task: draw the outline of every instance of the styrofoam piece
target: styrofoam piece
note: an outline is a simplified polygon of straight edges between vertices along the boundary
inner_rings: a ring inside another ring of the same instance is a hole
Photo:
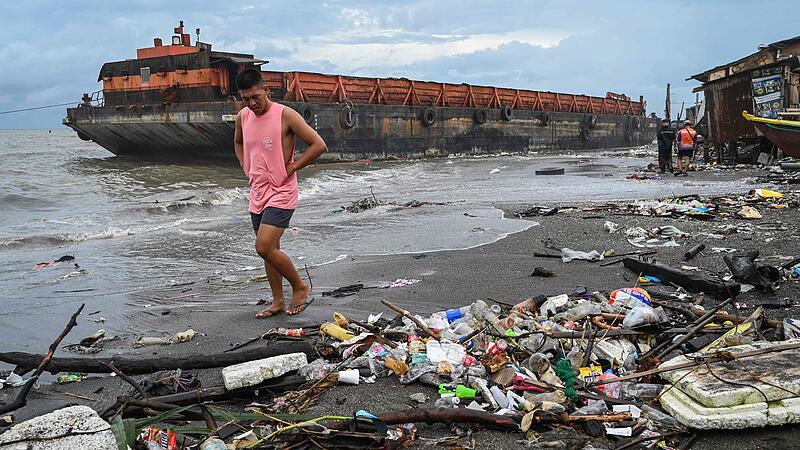
[[[643,411],[634,405],[613,405],[612,408],[615,413],[630,412],[632,418],[638,419]]]
[[[617,436],[630,437],[632,434],[632,428],[630,427],[624,427],[620,428],[606,428],[605,431],[607,435],[613,435]]]
[[[93,410],[86,406],[73,406],[54,411],[15,425],[0,436],[0,450],[62,450],[83,449],[114,450],[118,448],[110,425],[105,421]]]
[[[669,389],[660,399],[661,404],[676,420],[689,427],[700,429],[736,429],[753,427],[774,426],[796,423],[800,423],[800,398],[786,399],[768,403],[761,402],[745,404],[732,407],[710,408],[705,407],[677,389]]]
[[[692,428],[701,429],[735,429],[755,427],[762,427],[768,425],[769,407],[765,402],[744,404],[730,407],[709,408],[702,405],[678,389],[674,388],[666,391],[660,398],[660,403],[669,414],[683,424]]]
[[[796,362],[800,357],[800,348],[754,356],[729,362],[710,362],[709,367],[701,366],[665,372],[660,375],[694,400],[706,408],[732,407],[743,404],[764,403],[766,398],[770,402],[796,397],[796,393],[800,393],[800,366]],[[725,348],[724,350],[733,354],[791,343],[800,343],[800,339],[778,342],[764,342]],[[663,363],[659,368],[663,368],[691,361],[685,356],[681,355]],[[695,354],[688,357],[701,355]]]
[[[231,390],[256,385],[266,380],[274,378],[298,369],[308,364],[307,358],[305,353],[297,352],[299,353],[291,353],[243,363],[226,367],[222,369],[222,375],[224,384],[227,390]]]

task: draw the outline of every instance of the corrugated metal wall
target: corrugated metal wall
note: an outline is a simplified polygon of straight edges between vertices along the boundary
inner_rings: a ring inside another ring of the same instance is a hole
[[[712,143],[718,145],[743,138],[752,138],[757,137],[755,127],[744,119],[741,114],[743,110],[752,111],[753,107],[752,90],[752,82],[748,72],[728,78],[722,81],[710,83],[704,86],[705,94],[709,115]]]

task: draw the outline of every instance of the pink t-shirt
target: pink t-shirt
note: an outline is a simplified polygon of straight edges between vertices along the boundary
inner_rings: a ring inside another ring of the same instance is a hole
[[[249,198],[249,211],[256,214],[260,213],[267,207],[273,207],[287,209],[297,209],[299,191],[296,174],[288,178],[282,148],[282,113],[285,106],[277,103],[272,103],[269,109],[259,117],[246,107],[241,110],[240,116],[243,138],[243,169],[249,180],[250,193]],[[292,148],[292,154],[290,162],[294,161],[294,142]]]

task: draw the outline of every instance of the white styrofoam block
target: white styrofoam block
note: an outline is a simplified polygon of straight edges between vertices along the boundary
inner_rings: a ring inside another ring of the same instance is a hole
[[[729,362],[709,362],[710,367],[702,366],[666,372],[661,374],[662,378],[672,383],[683,392],[702,405],[709,408],[729,407],[749,403],[763,403],[765,394],[768,401],[772,402],[798,396],[792,393],[800,393],[800,366],[795,363],[800,357],[800,348],[754,356]],[[779,342],[764,342],[725,348],[724,350],[733,354],[796,342],[800,340],[788,340]],[[690,361],[686,356],[680,355],[663,363],[659,368],[663,368]],[[722,380],[733,381],[736,385]],[[696,354],[688,356],[700,356]]]
[[[296,370],[308,364],[307,358],[305,353],[298,352],[252,361],[226,367],[222,371],[223,382],[227,390],[231,390],[256,385],[266,380],[281,376],[286,373]]]
[[[669,414],[685,426],[698,429],[736,429],[758,427],[762,427],[769,424],[770,407],[764,402],[739,405],[730,407],[708,408],[697,402],[677,388],[667,390],[660,398],[660,403]]]
[[[93,410],[86,406],[73,406],[51,412],[31,419],[16,425],[0,435],[0,450],[69,450],[81,448],[88,448],[100,450],[114,450],[118,448],[109,424],[105,421]]]

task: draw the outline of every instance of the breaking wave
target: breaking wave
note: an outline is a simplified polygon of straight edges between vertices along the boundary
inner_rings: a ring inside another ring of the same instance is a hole
[[[104,230],[97,232],[65,234],[43,235],[27,236],[23,237],[0,240],[0,248],[12,248],[28,246],[49,245],[60,245],[81,242],[91,240],[110,239],[155,232],[178,227],[188,223],[199,223],[209,221],[213,219],[194,219],[184,218],[168,223],[126,227],[110,227]]]
[[[219,206],[230,205],[242,200],[247,200],[249,197],[249,189],[245,188],[233,188],[210,192],[204,194],[197,194],[176,200],[166,201],[155,201],[145,208],[150,209],[161,210],[166,212],[179,209],[195,206]]]

